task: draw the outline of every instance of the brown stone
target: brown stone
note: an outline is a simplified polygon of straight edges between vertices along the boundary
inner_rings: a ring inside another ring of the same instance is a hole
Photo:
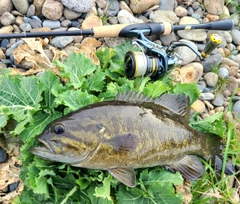
[[[50,0],[46,0],[44,4],[43,3],[42,13],[46,18],[52,20],[56,20],[60,19],[63,13],[63,7],[62,3],[58,2],[59,1]]]
[[[160,2],[160,0],[150,0],[144,1],[134,0],[130,0],[130,7],[131,9],[134,13],[139,14],[143,12],[144,12],[151,7],[159,4]]]
[[[196,100],[191,106],[191,110],[192,109],[195,111],[200,113],[201,114],[204,112],[206,108],[204,103],[200,100]]]
[[[85,30],[86,29],[91,29],[95,27],[102,26],[102,22],[100,18],[99,17],[94,15],[91,15],[83,21],[81,29]]]

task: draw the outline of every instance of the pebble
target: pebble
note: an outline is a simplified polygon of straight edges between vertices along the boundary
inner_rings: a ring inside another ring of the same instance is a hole
[[[13,8],[12,0],[0,0],[0,16],[4,15],[2,14],[6,12],[11,12]]]
[[[82,14],[83,13],[76,12],[71,10],[67,8],[64,8],[63,14],[66,19],[71,20],[79,18]]]
[[[216,73],[212,72],[209,72],[205,74],[204,77],[205,80],[208,86],[212,87],[216,87],[218,80],[218,75]]]
[[[42,12],[43,5],[45,1],[46,0],[34,0],[33,4],[35,7],[35,15],[39,15],[43,13]]]
[[[130,3],[130,7],[133,12],[134,13],[139,14],[144,12],[151,7],[157,5],[159,5],[160,1],[161,0],[151,0],[143,1],[135,0],[131,0]]]
[[[50,44],[54,46],[59,48],[63,48],[69,44],[73,41],[73,36],[56,36],[58,37],[54,37],[50,42]]]
[[[179,19],[176,14],[172,11],[166,11],[156,10],[158,11],[153,11],[150,15],[149,17],[152,21],[156,23],[163,22],[169,22],[173,24],[174,24],[178,23]]]
[[[7,25],[11,25],[11,24],[15,23],[16,18],[15,17],[15,16],[8,12],[5,12],[1,17],[1,24],[7,26]]]
[[[165,46],[170,45],[171,42],[176,41],[177,41],[177,38],[174,32],[170,33],[172,34],[166,35],[160,35],[160,39],[163,45]]]
[[[240,31],[235,29],[234,28],[231,32],[231,33],[233,40],[233,41],[236,45],[240,45],[240,40],[239,35],[240,37]]]
[[[30,24],[28,23],[24,23],[19,26],[19,27],[23,32],[27,32],[31,30],[32,28]]]
[[[213,110],[214,108],[214,107],[209,101],[205,100],[203,101],[206,106],[207,106],[208,110]]]
[[[6,162],[6,161],[8,157],[8,156],[7,152],[1,147],[0,148],[0,163],[2,163]]]
[[[20,40],[18,41],[13,44],[7,49],[5,54],[7,54],[5,55],[9,57],[17,47],[21,44],[25,44],[26,43],[22,40]]]
[[[143,21],[141,21],[133,16],[133,15],[126,10],[123,10],[119,11],[119,12],[117,17],[120,24],[128,24],[139,23],[143,23]]]
[[[119,11],[120,7],[118,1],[116,0],[108,0],[108,5],[109,5],[106,14],[105,12],[106,17],[112,17],[117,15]]]
[[[199,99],[203,101],[206,100],[213,100],[214,98],[214,94],[212,93],[201,93],[199,97]]]
[[[30,19],[29,23],[33,29],[37,28],[41,28],[42,26],[42,25],[39,21],[34,19]]]
[[[48,27],[52,29],[59,28],[61,26],[60,21],[54,20],[44,20],[42,26],[44,27]]]
[[[224,67],[220,67],[218,71],[218,76],[222,78],[228,78],[229,74],[229,73],[228,69]]]
[[[161,2],[160,0],[159,9],[159,10],[172,11],[175,9],[177,3],[176,0],[170,0],[166,1],[162,0]]]
[[[12,0],[12,2],[17,11],[18,11],[23,14],[26,14],[29,8],[29,4],[28,0]]]
[[[239,101],[235,102],[233,106],[233,112],[236,113],[237,113],[239,119],[240,117],[240,99]]]
[[[27,17],[31,17],[31,16],[35,15],[35,8],[34,4],[31,4],[29,7],[29,8],[26,15]]]
[[[9,43],[9,40],[8,39],[4,39],[2,40],[1,41],[0,46],[1,48],[5,48],[6,49]]]
[[[44,4],[43,5],[42,9],[42,13],[47,19],[52,20],[56,20],[60,19],[63,13],[63,6],[60,2],[51,0],[46,0]]]
[[[217,66],[221,63],[223,57],[222,56],[220,53],[215,53],[217,54],[211,55],[203,61],[202,60],[202,64],[204,68],[204,72],[210,72]]]
[[[223,106],[224,102],[224,97],[221,93],[217,93],[215,97],[212,101],[212,104],[216,106]]]
[[[85,13],[89,11],[90,11],[94,4],[92,0],[62,0],[62,4],[69,9],[74,11],[77,12],[81,13]]]
[[[196,100],[191,106],[191,110],[192,109],[200,114],[204,113],[206,108],[204,103],[200,100]]]
[[[225,0],[213,0],[215,1],[209,0],[204,0],[204,6],[208,13],[219,15],[221,15],[223,13],[224,1]]]
[[[197,56],[189,47],[185,46],[180,46],[182,47],[177,47],[175,50],[176,53],[181,57],[182,61],[181,65],[185,65],[195,60]],[[191,41],[182,39],[181,41],[180,39],[180,41],[188,43],[196,50],[197,50],[197,48],[196,44]]]
[[[178,17],[182,17],[187,16],[188,12],[187,9],[181,6],[177,6],[174,11]]]
[[[177,31],[178,34],[181,38],[189,40],[198,41],[202,41],[206,40],[207,36],[205,29],[198,29],[196,30],[181,30]],[[200,24],[199,21],[192,17],[186,16],[184,17],[182,17],[179,22],[180,25],[185,24]]]

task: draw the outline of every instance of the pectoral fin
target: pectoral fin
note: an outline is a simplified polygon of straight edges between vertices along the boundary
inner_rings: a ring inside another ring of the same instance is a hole
[[[183,177],[184,178],[190,180],[195,180],[202,176],[202,175],[204,171],[204,167],[202,163],[198,157],[193,155],[189,155],[187,156],[186,156],[179,161],[175,163],[168,166],[167,169],[173,171],[173,172],[178,171],[180,172]]]
[[[135,187],[136,185],[136,178],[135,174],[134,169],[130,168],[115,168],[111,169],[108,169],[109,173],[118,180],[127,186],[131,187]]]

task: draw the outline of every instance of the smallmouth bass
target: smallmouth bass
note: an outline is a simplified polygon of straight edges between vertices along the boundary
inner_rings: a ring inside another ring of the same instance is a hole
[[[44,159],[59,162],[67,163],[73,166],[92,169],[107,170],[110,174],[121,182],[130,187],[136,186],[136,177],[133,169],[157,166],[163,166],[174,172],[179,171],[185,179],[194,180],[202,176],[205,168],[199,158],[200,156],[206,160],[212,159],[216,156],[220,157],[222,149],[222,145],[221,138],[217,136],[207,136],[195,130],[188,125],[189,119],[189,99],[184,95],[175,95],[167,94],[153,100],[140,93],[129,92],[124,94],[118,95],[114,101],[101,102],[87,106],[56,120],[49,125],[37,139],[44,145],[41,147],[34,147],[31,149],[32,153]]]

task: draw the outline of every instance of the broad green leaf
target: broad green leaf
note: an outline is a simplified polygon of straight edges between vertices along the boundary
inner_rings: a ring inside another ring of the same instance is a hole
[[[148,96],[154,98],[156,98],[163,94],[165,92],[171,89],[169,88],[171,87],[166,86],[162,81],[158,80],[159,81],[156,81],[152,83],[148,83],[144,89],[143,88],[143,93]]]
[[[55,100],[56,103],[60,105],[61,104],[62,104],[70,108],[71,111],[76,110],[87,105],[92,104],[98,101],[97,97],[93,95],[86,93],[88,92],[83,92],[80,90],[67,90],[69,91],[65,91],[64,93],[59,95]]]
[[[105,84],[105,80],[104,82],[105,77],[105,73],[101,72],[102,71],[98,71],[96,72],[87,78],[85,83],[86,89],[87,90],[90,92],[94,91],[99,92],[101,92],[102,91]]]
[[[212,133],[218,135],[222,137],[225,137],[226,133],[226,125],[223,118],[224,114],[223,112],[219,112],[215,114],[210,116],[209,117],[204,119],[200,121],[190,123],[190,127],[191,126],[201,132],[208,133]]]
[[[102,49],[97,51],[96,54],[99,60],[100,60],[101,66],[103,70],[107,69],[109,67],[110,61],[115,54],[114,49],[112,48],[105,47]]]
[[[0,134],[1,132],[3,127],[7,124],[7,120],[8,120],[7,116],[5,115],[0,114]]]
[[[85,80],[84,77],[91,74],[96,70],[96,66],[94,65],[90,59],[86,58],[84,54],[78,54],[74,53],[69,57],[68,57],[66,61],[63,63],[58,60],[55,61],[55,65],[60,67],[61,68],[62,68],[61,76],[69,78],[69,80],[68,84],[73,86],[75,88],[80,88]]]
[[[40,81],[44,84],[44,91],[43,96],[44,106],[49,109],[53,108],[54,103],[54,99],[55,99],[51,91],[51,90],[55,84],[60,84],[60,79],[56,75],[49,71],[45,71],[40,77]]]
[[[112,178],[110,174],[107,176],[109,177],[105,177],[102,183],[102,186],[101,187],[97,187],[95,188],[95,192],[94,196],[104,198],[102,199],[107,199],[111,201],[112,200],[110,194],[110,186],[111,180]]]
[[[191,104],[198,99],[200,93],[196,85],[196,83],[190,84],[182,84],[178,83],[174,89],[174,93],[177,94],[184,94],[188,96],[189,96],[190,101],[190,105]]]

